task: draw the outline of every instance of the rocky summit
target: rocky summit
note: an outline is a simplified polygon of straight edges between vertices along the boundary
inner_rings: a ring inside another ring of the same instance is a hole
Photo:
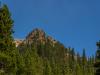
[[[35,43],[39,42],[44,44],[49,41],[49,43],[50,41],[53,46],[56,42],[57,44],[57,41],[50,36],[49,36],[41,29],[38,28],[34,29],[28,34],[24,40],[22,40],[18,39],[14,41],[16,45],[17,48],[19,44],[20,45],[23,41],[23,43],[32,44],[34,42]]]

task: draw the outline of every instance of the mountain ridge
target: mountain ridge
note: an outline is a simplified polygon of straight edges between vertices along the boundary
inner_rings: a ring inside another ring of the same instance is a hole
[[[44,44],[48,41],[50,41],[53,45],[57,43],[58,41],[53,38],[53,37],[46,34],[44,30],[39,28],[36,28],[34,29],[30,32],[29,33],[26,37],[25,39],[15,39],[14,41],[16,45],[17,48],[19,44],[20,46],[21,43],[25,43],[32,44],[34,42],[32,41],[37,42],[38,41]]]

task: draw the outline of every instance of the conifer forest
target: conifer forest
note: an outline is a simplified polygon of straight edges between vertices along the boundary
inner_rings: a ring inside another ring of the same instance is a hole
[[[24,40],[15,40],[13,36],[14,31],[13,27],[14,25],[14,21],[11,16],[11,13],[8,6],[4,4],[5,5],[0,6],[0,75],[100,75],[100,41],[98,40],[95,44],[95,45],[97,49],[95,50],[97,51],[95,55],[88,57],[86,55],[86,50],[84,49],[82,50],[83,52],[81,56],[79,53],[75,52],[75,49],[70,47],[66,47],[59,41],[46,34],[42,29],[38,28],[31,30]]]

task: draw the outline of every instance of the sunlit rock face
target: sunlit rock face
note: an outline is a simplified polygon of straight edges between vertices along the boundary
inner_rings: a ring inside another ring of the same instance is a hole
[[[45,42],[45,32],[41,29],[35,28],[37,29],[35,29],[28,34],[26,38],[26,42],[30,44],[33,42],[38,42],[36,41]]]
[[[50,42],[54,45],[57,41],[55,40],[51,37],[47,35],[46,34],[42,29],[37,28],[35,29],[28,34],[25,40],[27,42],[25,43],[31,44],[33,42],[37,43],[38,42],[45,44],[45,43],[49,41]]]
[[[14,40],[14,42],[17,48],[23,41],[24,40]]]
[[[46,35],[46,33],[41,29],[37,28],[35,29],[34,29],[28,34],[24,40],[19,40],[21,39],[14,40],[14,42],[16,46],[17,47],[22,44],[25,43],[23,44],[27,44],[31,45],[33,43],[38,44],[39,43],[46,44],[47,42],[52,43],[50,44],[54,46],[57,42],[57,41],[50,36]]]

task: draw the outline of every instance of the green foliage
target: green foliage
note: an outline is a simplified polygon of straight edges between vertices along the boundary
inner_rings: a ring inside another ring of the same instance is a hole
[[[0,7],[0,75],[93,75],[94,73],[93,62],[94,64],[94,59],[95,58],[91,57],[87,60],[86,53],[85,55],[85,50],[83,50],[83,54],[82,57],[78,54],[76,54],[74,48],[68,48],[64,47],[64,45],[57,41],[55,44],[53,39],[53,41],[46,37],[46,35],[43,34],[42,36],[44,35],[44,41],[43,39],[41,43],[41,39],[40,32],[35,33],[34,37],[31,41],[31,43],[25,41],[25,39],[16,49],[12,35],[13,33],[13,28],[12,30],[13,24],[13,20],[11,19],[11,15],[9,11],[9,10],[6,5],[2,5],[4,6]],[[97,54],[97,59],[99,60],[100,55],[99,57]],[[97,52],[98,55],[100,52],[98,51]],[[38,29],[37,30],[38,32]]]
[[[82,62],[82,71],[84,75],[86,75],[87,71],[87,67],[86,69],[87,65],[87,60],[86,56],[85,49],[83,49]]]
[[[2,5],[4,6],[0,7],[0,63],[1,67],[0,65],[0,71],[3,70],[1,71],[5,73],[3,74],[11,75],[15,75],[16,73],[16,67],[17,69],[16,62],[16,48],[14,43],[12,42],[14,41],[12,35],[13,31],[12,28],[13,24],[13,20],[11,19],[11,15],[9,11],[7,6],[6,5]]]
[[[44,66],[43,75],[52,75],[51,68],[49,61],[46,59],[44,59]]]
[[[95,66],[94,64],[96,72],[95,75],[100,75],[100,40],[99,42],[97,42],[96,46],[97,44],[97,46],[96,59]]]

